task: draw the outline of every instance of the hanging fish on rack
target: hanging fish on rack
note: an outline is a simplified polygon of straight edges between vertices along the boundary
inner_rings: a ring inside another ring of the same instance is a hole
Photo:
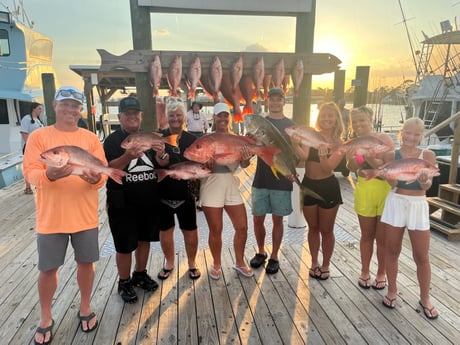
[[[170,96],[178,97],[178,94],[177,92],[180,87],[180,83],[182,78],[182,60],[181,56],[177,55],[176,54],[170,63],[167,75],[167,79],[170,91]]]
[[[195,91],[197,87],[200,83],[201,75],[201,63],[200,59],[197,55],[193,60],[189,66],[189,68],[186,77],[186,85],[188,89],[187,99],[195,99]]]
[[[162,70],[161,63],[159,55],[154,55],[154,56],[149,66],[149,82],[151,86],[153,89],[153,97],[157,97],[159,93],[159,89],[161,81],[162,75]]]
[[[230,68],[230,77],[232,85],[233,90],[235,90],[238,86],[243,74],[243,60],[242,56],[239,56],[238,59],[233,62]]]
[[[257,99],[260,99],[260,91],[262,87],[264,81],[265,73],[264,68],[265,70],[263,56],[261,56],[256,59],[256,61],[253,66],[252,73],[252,78],[255,86],[255,90]]]
[[[272,75],[272,80],[274,87],[280,87],[281,89],[284,80],[285,74],[285,66],[284,59],[282,58],[274,65]]]
[[[298,92],[304,76],[304,65],[302,59],[298,58],[295,63],[291,70],[291,77],[294,87],[294,96],[298,97]]]

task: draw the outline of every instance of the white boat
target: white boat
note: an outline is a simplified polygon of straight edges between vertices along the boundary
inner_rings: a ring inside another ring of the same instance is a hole
[[[22,156],[21,137],[19,132],[21,117],[30,112],[30,105],[32,101],[43,103],[42,80],[42,73],[55,73],[52,64],[52,57],[53,41],[49,38],[26,26],[18,20],[18,16],[9,11],[0,10],[0,189],[22,178]]]
[[[424,34],[424,39],[421,43],[421,49],[414,52],[414,61],[416,65],[416,78],[413,86],[408,89],[408,95],[413,107],[413,115],[419,117],[424,120],[425,127],[428,131],[456,113],[460,110],[460,31],[453,29],[449,21],[444,21],[440,23],[441,25],[441,33],[431,37]],[[444,127],[437,131],[435,136],[430,137],[428,144],[449,143],[453,136],[454,122],[449,125]]]

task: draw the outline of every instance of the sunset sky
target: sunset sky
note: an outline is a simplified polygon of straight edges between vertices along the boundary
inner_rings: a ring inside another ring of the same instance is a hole
[[[414,77],[414,67],[399,5],[397,0],[356,0],[348,2],[341,0],[317,0],[314,52],[330,53],[342,60],[341,68],[346,70],[346,90],[350,87],[357,66],[370,66],[371,74],[369,89],[386,85],[394,86]],[[129,0],[83,0],[73,1],[51,0],[23,0],[28,17],[35,22],[35,29],[54,40],[54,57],[57,80],[60,85],[84,86],[81,78],[69,69],[69,65],[100,65],[100,59],[96,49],[101,48],[119,56],[132,48]],[[228,51],[255,51],[294,52],[295,19],[288,17],[270,17],[224,16],[168,14],[152,14],[153,50]],[[455,28],[456,15],[460,12],[460,0],[401,0],[414,46],[418,47],[423,37],[421,31],[430,36],[440,33],[440,21],[449,19]],[[333,73],[313,78],[313,87],[333,88]],[[0,9],[4,9],[1,4],[11,4],[14,0],[0,0]]]

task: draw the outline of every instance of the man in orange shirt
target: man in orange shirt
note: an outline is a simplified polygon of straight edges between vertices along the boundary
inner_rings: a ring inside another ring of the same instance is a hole
[[[99,259],[98,233],[98,189],[104,185],[107,177],[88,171],[82,176],[71,175],[73,167],[68,164],[60,168],[48,166],[40,161],[40,153],[60,145],[71,145],[80,147],[107,164],[102,146],[95,134],[85,129],[79,128],[77,124],[81,113],[84,97],[82,93],[73,87],[62,87],[56,92],[53,104],[56,114],[56,121],[54,125],[41,128],[30,134],[24,156],[23,166],[25,178],[36,187],[36,225],[39,269],[38,288],[41,311],[41,320],[34,336],[34,344],[50,344],[53,336],[52,331],[54,323],[51,311],[52,300],[58,284],[58,269],[63,264],[69,240],[74,250],[77,267],[77,280],[80,290],[81,304],[77,315],[82,332],[89,332],[95,329],[98,323],[96,316],[91,310],[90,301],[94,277],[94,262]]]

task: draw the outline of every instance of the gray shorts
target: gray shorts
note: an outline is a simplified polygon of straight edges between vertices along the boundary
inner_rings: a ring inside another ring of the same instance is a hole
[[[93,263],[99,259],[98,229],[96,228],[69,234],[58,233],[54,234],[37,234],[38,262],[38,267],[39,271],[48,271],[59,267],[63,265],[69,240],[70,239],[74,252],[74,257],[76,261],[86,263]]]
[[[261,189],[254,187],[252,187],[251,197],[252,201],[252,214],[255,216],[261,216],[267,214],[271,214],[279,216],[286,216],[292,213],[291,191],[286,191],[266,189]]]

